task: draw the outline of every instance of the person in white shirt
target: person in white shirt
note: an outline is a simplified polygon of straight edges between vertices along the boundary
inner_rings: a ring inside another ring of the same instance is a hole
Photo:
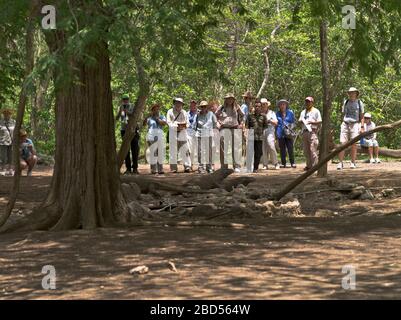
[[[11,118],[13,111],[7,108],[1,111],[2,115],[2,118],[0,118],[0,169],[3,175],[7,175],[11,176],[15,173],[12,169],[12,145],[13,133],[15,126],[15,121]]]
[[[299,120],[299,122],[302,126],[303,148],[304,153],[306,160],[306,167],[303,169],[306,171],[308,170],[318,163],[318,148],[319,142],[317,133],[322,120],[320,112],[317,108],[314,107],[314,98],[310,96],[305,98],[305,109],[301,113]]]
[[[189,126],[189,121],[187,112],[183,109],[184,103],[182,98],[175,98],[173,101],[173,107],[167,113],[167,123],[169,126],[169,140],[170,162],[170,169],[173,173],[177,173],[178,169],[177,160],[178,152],[184,164],[184,172],[187,173],[191,172],[191,163],[189,146],[188,142],[188,138],[187,129]]]
[[[213,143],[213,131],[217,124],[217,119],[214,113],[208,110],[209,106],[208,101],[203,101],[199,104],[200,112],[196,116],[192,124],[193,130],[195,131],[195,135],[197,139],[197,143],[198,171],[200,173],[206,173],[204,172],[212,173],[213,171],[212,167],[213,161],[212,147]]]
[[[195,136],[195,132],[192,128],[193,123],[195,118],[198,113],[198,104],[195,100],[191,100],[190,103],[189,107],[189,111],[187,111],[189,126],[187,129],[189,148],[190,149],[191,165],[195,165],[197,161],[197,139]]]
[[[369,155],[370,159],[370,163],[381,163],[381,161],[379,158],[379,145],[376,139],[377,135],[376,133],[372,133],[364,138],[362,141],[361,145],[368,148]],[[370,113],[366,113],[365,115],[364,113],[364,132],[372,130],[376,127],[375,123],[371,120],[372,117]]]
[[[268,127],[264,130],[263,147],[262,145],[263,151],[263,155],[262,159],[263,163],[263,169],[268,169],[268,164],[269,158],[274,167],[275,170],[281,169],[277,159],[277,153],[275,145],[275,128],[278,123],[276,114],[274,111],[270,110],[271,102],[266,99],[267,98],[262,98],[260,101],[262,105],[262,113],[267,117]]]

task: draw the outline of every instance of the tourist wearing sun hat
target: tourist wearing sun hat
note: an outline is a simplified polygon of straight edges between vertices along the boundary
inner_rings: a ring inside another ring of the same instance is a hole
[[[224,144],[231,145],[232,157],[233,161],[233,165],[235,172],[240,172],[241,165],[239,159],[240,161],[242,150],[242,127],[244,119],[244,115],[236,102],[235,96],[231,93],[227,93],[224,98],[224,104],[217,109],[216,114],[219,130],[220,128],[220,160],[222,168],[228,168],[228,159],[226,153],[228,153],[228,147],[227,149]]]
[[[342,108],[343,120],[341,125],[340,142],[342,144],[346,143],[354,138],[361,132],[363,132],[364,128],[364,104],[359,98],[360,93],[358,89],[354,87],[352,87],[347,90],[348,99],[345,100]],[[356,168],[357,145],[355,144],[351,146],[351,164],[350,168],[352,169]],[[337,167],[338,170],[342,170],[344,166],[343,167],[343,162],[345,151],[339,152],[339,159],[340,161]]]
[[[318,136],[318,131],[319,127],[322,122],[321,114],[319,110],[314,107],[314,98],[310,96],[305,98],[305,107],[303,111],[302,111],[298,120],[302,127],[303,150],[306,160],[306,167],[303,169],[306,171],[308,170],[318,163],[318,147],[319,143]]]
[[[192,167],[197,161],[197,139],[195,135],[195,131],[192,128],[192,124],[193,124],[197,114],[198,114],[198,104],[196,100],[192,99],[190,102],[189,107],[189,111],[188,109],[187,113],[189,124],[189,126],[187,130],[189,147],[190,151],[191,163]]]
[[[288,150],[288,152],[290,163],[292,168],[296,168],[295,162],[294,151],[294,136],[290,133],[294,133],[295,120],[295,116],[293,111],[289,107],[289,100],[282,99],[277,102],[277,106],[278,110],[276,114],[278,122],[276,132],[278,140],[280,151],[281,163],[280,168],[287,168],[286,159]]]
[[[163,128],[167,123],[165,116],[160,114],[160,104],[154,104],[151,108],[151,114],[144,120],[144,124],[146,123],[148,127],[148,131],[146,139],[150,153],[150,158],[148,162],[150,163],[151,174],[164,174],[163,165],[164,160],[165,140],[164,142]]]
[[[0,173],[6,175],[13,175],[12,164],[12,143],[13,133],[15,126],[15,121],[11,117],[13,112],[10,108],[5,108],[1,110],[2,117],[1,115],[0,120]]]
[[[212,146],[213,148],[213,129],[217,126],[217,121],[216,117],[213,112],[209,111],[209,103],[206,101],[201,101],[199,105],[199,111],[194,120],[192,125],[197,139],[197,149],[198,172],[201,173],[206,173],[204,172],[212,173],[213,171],[212,167],[213,161]]]
[[[191,162],[189,145],[188,140],[188,136],[187,129],[189,126],[189,121],[187,112],[182,108],[185,104],[183,98],[177,97],[173,99],[173,107],[168,110],[166,118],[167,118],[167,123],[169,126],[169,135],[170,167],[171,172],[176,173],[178,172],[178,153],[179,153],[184,165],[184,172],[187,173],[191,172]]]
[[[277,153],[275,145],[275,130],[278,123],[276,113],[270,109],[271,104],[272,103],[265,98],[263,98],[260,100],[262,107],[262,112],[265,116],[268,124],[266,129],[264,131],[263,146],[262,144],[263,152],[262,160],[263,164],[263,169],[268,169],[268,165],[269,159],[273,165],[275,170],[279,170],[280,166],[277,159]]]
[[[372,133],[367,136],[362,140],[361,145],[368,148],[368,150],[370,158],[369,162],[373,164],[374,163],[381,163],[381,160],[379,158],[379,145],[377,139],[377,135],[376,133]],[[374,122],[370,119],[372,119],[372,115],[369,113],[365,113],[364,116],[364,130],[365,132],[373,130],[376,126]]]

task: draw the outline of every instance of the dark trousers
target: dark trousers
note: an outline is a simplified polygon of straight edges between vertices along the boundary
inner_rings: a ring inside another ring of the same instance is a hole
[[[291,164],[295,164],[294,155],[294,151],[293,140],[288,138],[284,138],[286,137],[278,139],[280,151],[281,161],[282,165],[286,165],[286,161],[287,151],[288,149],[289,159]]]
[[[254,170],[258,170],[261,158],[263,154],[263,140],[254,140]]]
[[[140,136],[138,132],[136,132],[134,137],[131,141],[132,165],[131,162],[130,152],[129,150],[125,159],[125,165],[127,170],[130,171],[134,171],[138,170],[139,147],[139,144]],[[125,130],[121,130],[121,135],[123,138],[125,134]]]

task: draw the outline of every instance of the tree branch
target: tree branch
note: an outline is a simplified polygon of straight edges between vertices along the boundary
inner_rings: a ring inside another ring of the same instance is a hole
[[[364,132],[359,135],[348,142],[342,145],[335,149],[329,154],[322,159],[314,166],[296,179],[290,183],[284,188],[280,191],[274,195],[274,199],[278,201],[283,198],[286,194],[290,192],[301,183],[324,165],[338,154],[357,142],[362,138],[367,136],[373,133],[388,130],[395,129],[401,126],[401,120],[400,120],[393,123],[379,126],[369,131]]]

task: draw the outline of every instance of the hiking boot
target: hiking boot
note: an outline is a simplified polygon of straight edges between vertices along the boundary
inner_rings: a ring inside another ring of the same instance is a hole
[[[274,170],[279,170],[280,169],[280,165],[278,163],[274,166]]]
[[[291,164],[291,168],[295,168],[293,169],[297,168],[296,164]]]
[[[262,169],[264,170],[268,170],[268,166],[266,165],[264,165]]]
[[[351,161],[350,167],[351,169],[355,169],[356,168],[356,164],[352,162]]]
[[[253,173],[258,173],[258,171],[259,170],[255,169],[254,168]]]
[[[191,170],[188,166],[186,169],[185,167],[184,173],[191,173]]]
[[[372,164],[376,163],[375,159],[372,158],[372,160],[371,158],[369,162]]]
[[[337,166],[337,170],[342,170],[343,168],[343,162],[340,162]]]
[[[280,168],[287,168],[286,164],[282,164],[281,163]]]
[[[126,175],[130,175],[132,172],[129,170],[127,170],[122,174]]]
[[[381,160],[379,158],[377,158],[375,159],[376,163],[379,163],[377,164],[381,163]]]

